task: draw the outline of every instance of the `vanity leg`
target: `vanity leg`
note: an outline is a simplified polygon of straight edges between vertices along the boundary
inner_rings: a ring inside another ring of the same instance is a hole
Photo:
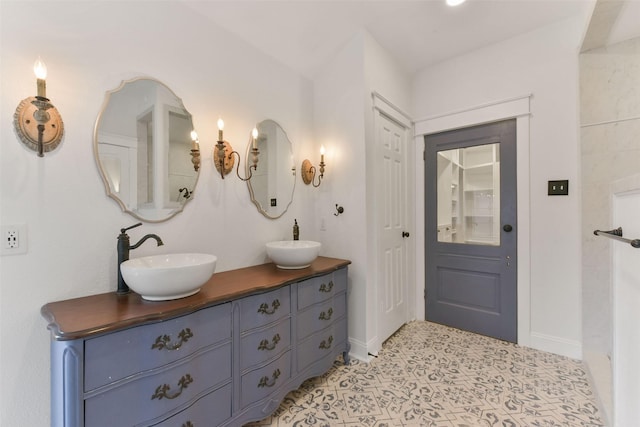
[[[344,365],[350,365],[350,358],[349,353],[351,346],[350,342],[347,341],[346,345],[346,349],[343,353],[343,357]]]

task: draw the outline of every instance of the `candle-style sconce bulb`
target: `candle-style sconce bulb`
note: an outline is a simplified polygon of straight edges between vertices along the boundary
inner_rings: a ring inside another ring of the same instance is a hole
[[[221,117],[217,120],[218,132],[218,140],[213,152],[214,164],[220,175],[223,180],[228,173],[233,169],[234,163],[234,159],[232,155],[233,149],[229,142],[223,140],[223,132],[225,124]]]
[[[223,141],[223,134],[224,126],[224,122],[220,117],[217,122],[218,130],[218,141]]]
[[[201,159],[199,147],[199,141],[197,133],[195,130],[192,130],[190,134],[192,142],[191,150],[190,151],[192,158],[191,160],[195,171],[198,172],[199,170]]]
[[[47,70],[46,66],[42,60],[39,57],[34,64],[34,73],[37,79],[37,96],[39,97],[46,98],[46,84]]]

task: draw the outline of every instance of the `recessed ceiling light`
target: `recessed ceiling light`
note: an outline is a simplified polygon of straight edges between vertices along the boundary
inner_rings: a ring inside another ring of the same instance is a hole
[[[452,6],[457,6],[465,2],[467,0],[446,0],[447,5]]]

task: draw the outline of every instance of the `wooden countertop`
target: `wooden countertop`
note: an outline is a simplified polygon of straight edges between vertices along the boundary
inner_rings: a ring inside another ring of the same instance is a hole
[[[196,295],[180,299],[157,302],[143,300],[139,295],[133,292],[119,296],[113,292],[49,303],[41,307],[41,314],[49,322],[48,327],[57,341],[85,338],[134,326],[165,320],[182,315],[213,305],[229,301],[254,293],[262,292],[302,280],[331,272],[351,263],[347,260],[323,257],[319,257],[306,269],[292,270],[278,269],[273,263],[269,263],[225,272],[215,273]]]

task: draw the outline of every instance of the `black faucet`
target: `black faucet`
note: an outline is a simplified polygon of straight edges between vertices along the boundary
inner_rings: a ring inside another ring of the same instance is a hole
[[[142,225],[142,223],[138,223],[126,228],[122,228],[117,240],[117,248],[118,266],[117,270],[118,274],[118,278],[117,295],[129,294],[130,290],[123,278],[121,272],[121,263],[129,259],[130,250],[135,249],[142,245],[147,239],[152,238],[156,240],[158,247],[163,245],[162,239],[155,234],[146,234],[143,238],[131,247],[129,237],[126,233],[126,231]]]

